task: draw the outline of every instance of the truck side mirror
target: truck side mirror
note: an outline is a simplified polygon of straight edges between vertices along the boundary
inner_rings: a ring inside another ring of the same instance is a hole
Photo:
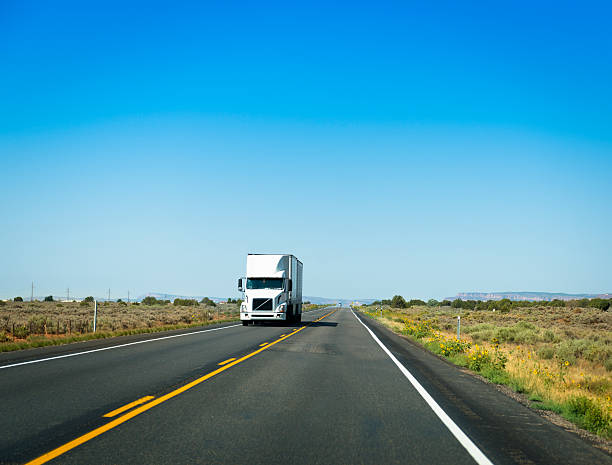
[[[292,291],[292,280],[290,279],[288,279],[287,284],[287,291],[290,292]]]
[[[241,292],[245,291],[244,290],[243,283],[243,279],[241,278],[239,279],[238,280],[238,290]]]

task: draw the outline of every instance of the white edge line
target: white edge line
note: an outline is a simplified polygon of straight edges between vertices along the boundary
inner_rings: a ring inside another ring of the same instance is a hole
[[[234,327],[241,326],[236,324],[222,327],[209,329],[174,335],[134,342],[96,349],[80,352],[45,358],[11,364],[10,365],[0,366],[0,370],[3,369],[53,360],[70,357],[114,349],[140,344],[185,336],[226,329]]]
[[[351,308],[351,311],[355,317],[364,327],[383,350],[391,359],[409,381],[438,417],[458,441],[479,465],[494,465],[458,426],[454,422],[415,378],[397,359],[383,343],[378,338],[355,314]]]

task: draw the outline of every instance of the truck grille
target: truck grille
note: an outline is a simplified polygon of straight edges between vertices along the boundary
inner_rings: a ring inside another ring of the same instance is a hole
[[[259,311],[264,310],[268,311],[273,309],[273,306],[272,299],[258,298],[254,298],[253,301],[253,311]]]

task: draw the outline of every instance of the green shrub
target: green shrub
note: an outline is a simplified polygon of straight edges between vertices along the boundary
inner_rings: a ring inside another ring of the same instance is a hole
[[[143,304],[146,305],[153,305],[157,303],[158,302],[156,298],[152,296],[146,296],[142,301]]]
[[[23,298],[19,296],[16,297],[12,300],[15,302],[23,302]]]
[[[11,340],[10,336],[4,331],[0,331],[0,343],[5,342],[7,342]]]
[[[15,326],[14,338],[15,337],[21,339],[25,339],[29,334],[29,329],[25,326]]]
[[[216,307],[216,303],[209,298],[208,297],[205,297],[199,302],[207,306]],[[237,301],[238,300],[230,302],[231,300],[232,299],[228,299],[228,303],[236,303]]]
[[[89,302],[93,303],[95,299],[94,298],[93,296],[88,296],[83,299],[83,302]]]
[[[553,347],[549,346],[544,346],[537,350],[537,355],[539,358],[548,360],[553,358],[555,354],[555,351]]]
[[[555,342],[557,339],[554,332],[552,330],[548,329],[546,331],[545,329],[543,336],[543,340],[547,342]]]
[[[85,300],[84,300],[80,302],[79,306],[84,307],[89,305],[89,301]]]
[[[570,413],[576,416],[580,425],[586,429],[595,433],[602,434],[609,433],[611,428],[610,424],[611,420],[610,416],[599,405],[589,398],[582,396],[570,398],[567,404]]]
[[[197,306],[198,304],[197,300],[193,299],[185,299],[175,298],[173,304],[176,306]]]
[[[604,362],[608,357],[612,356],[612,349],[600,341],[596,342],[588,339],[569,339],[563,341],[557,346],[556,351],[557,356],[561,359],[570,361],[570,363],[575,363],[577,358],[582,358],[591,361],[598,362]]]
[[[48,295],[50,296],[46,296],[44,299],[45,302],[53,302],[54,300],[52,295]]]
[[[406,308],[407,304],[405,300],[402,296],[398,295],[395,295],[391,300],[391,306],[394,308]]]
[[[612,371],[612,357],[609,357],[604,363],[604,365],[607,371]]]

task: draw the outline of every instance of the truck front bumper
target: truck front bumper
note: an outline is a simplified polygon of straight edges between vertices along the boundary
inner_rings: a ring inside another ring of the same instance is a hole
[[[278,320],[286,320],[286,315],[285,313],[270,311],[258,311],[256,312],[240,312],[240,320],[252,321],[273,320],[279,321]]]

